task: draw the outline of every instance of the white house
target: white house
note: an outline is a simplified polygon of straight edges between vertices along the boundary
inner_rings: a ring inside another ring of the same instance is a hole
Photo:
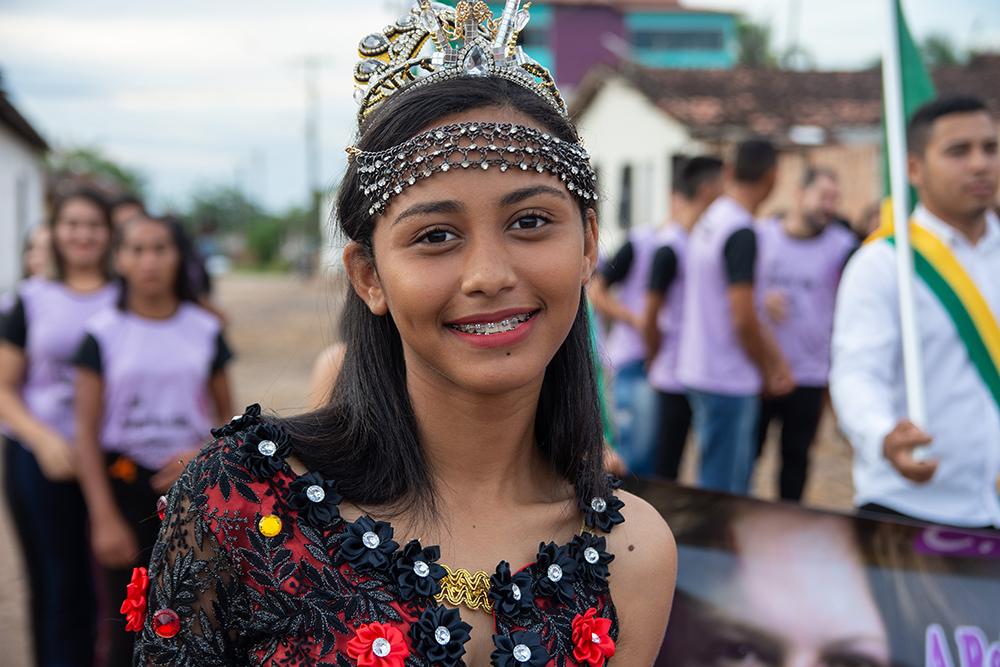
[[[45,172],[43,159],[48,147],[45,141],[11,103],[4,92],[0,88],[0,291],[5,291],[13,286],[21,276],[21,252],[26,234],[34,225],[43,221],[44,215]]]

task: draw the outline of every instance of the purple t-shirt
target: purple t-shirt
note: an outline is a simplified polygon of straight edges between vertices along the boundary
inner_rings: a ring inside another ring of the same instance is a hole
[[[643,227],[630,231],[628,239],[632,249],[630,266],[618,289],[617,298],[627,309],[638,315],[642,313],[652,257],[657,247],[655,240],[657,230],[652,227]],[[632,362],[645,360],[645,346],[640,333],[629,324],[617,320],[612,326],[605,343],[604,349],[607,362],[612,369],[618,369]]]
[[[669,247],[676,257],[677,266],[675,275],[666,291],[664,303],[657,315],[657,324],[660,335],[660,347],[649,368],[648,377],[650,384],[659,391],[670,393],[681,393],[685,390],[677,375],[677,368],[680,350],[680,332],[684,314],[684,262],[688,240],[688,232],[679,225],[669,225],[661,231],[657,238],[657,242],[660,247]]]
[[[742,230],[748,230],[752,241],[753,215],[731,197],[723,196],[713,202],[696,224],[690,236],[685,262],[685,314],[682,325],[678,369],[678,377],[686,388],[718,394],[743,396],[759,394],[763,383],[760,374],[738,341],[731,316],[728,289],[730,284],[726,266],[725,249],[732,236]]]
[[[83,338],[85,323],[96,313],[113,305],[118,297],[118,286],[110,284],[90,293],[80,293],[69,288],[63,283],[40,278],[29,278],[18,287],[18,300],[4,321],[4,338],[24,351],[26,362],[26,375],[21,394],[26,407],[34,417],[60,434],[72,444],[75,432],[74,409],[75,375],[72,359]]]
[[[100,436],[101,445],[107,451],[125,454],[145,468],[158,469],[182,452],[197,448],[209,438],[212,419],[209,413],[208,385],[211,374],[222,369],[231,357],[216,317],[194,304],[183,303],[172,317],[162,320],[148,319],[117,308],[106,309],[87,323],[87,335],[76,356],[76,364],[100,373],[104,387],[104,414]]]
[[[801,238],[788,235],[781,220],[771,219],[758,224],[758,291],[765,300],[770,293],[782,294],[786,305],[785,319],[780,323],[770,319],[764,310],[762,318],[772,330],[782,351],[789,363],[797,386],[826,387],[830,364],[830,350],[836,293],[843,267],[857,244],[855,237],[850,231],[836,224],[829,225],[814,238]]]

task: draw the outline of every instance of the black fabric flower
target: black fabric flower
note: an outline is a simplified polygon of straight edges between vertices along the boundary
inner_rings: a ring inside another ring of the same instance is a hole
[[[575,537],[569,545],[570,554],[577,561],[578,567],[577,573],[582,580],[594,583],[605,583],[609,574],[608,564],[614,560],[614,555],[606,551],[606,538],[585,532]]]
[[[501,561],[498,565],[495,574],[490,577],[491,586],[489,592],[489,597],[497,614],[514,618],[534,605],[533,583],[530,573],[525,570],[512,575],[510,567],[507,561]]]
[[[582,497],[579,501],[579,508],[583,512],[585,523],[589,528],[607,533],[616,525],[623,523],[625,519],[620,511],[624,504],[618,497],[610,493],[605,497],[596,496],[588,499]]]
[[[423,548],[418,540],[412,540],[396,553],[393,562],[393,576],[397,582],[402,599],[409,600],[416,596],[433,597],[441,591],[440,581],[446,574],[445,569],[436,562],[440,557],[440,549],[436,546]]]
[[[418,621],[411,626],[410,633],[416,648],[431,664],[443,667],[456,667],[465,663],[460,659],[465,653],[465,643],[470,639],[471,626],[463,621],[458,610],[438,606],[426,608]]]
[[[567,546],[558,547],[552,542],[540,545],[536,561],[538,576],[536,583],[536,593],[541,596],[550,597],[561,602],[568,602],[572,600],[575,594],[573,586],[577,576],[577,562],[571,555]]]
[[[496,648],[491,655],[491,664],[495,667],[543,667],[548,664],[550,657],[538,634],[530,631],[518,631],[512,633],[509,637],[505,635],[493,635],[493,641]]]
[[[291,454],[291,448],[287,434],[277,425],[265,422],[250,427],[245,433],[244,441],[238,451],[239,460],[257,479],[262,481],[271,477],[283,468],[284,460]]]
[[[340,516],[338,506],[342,499],[341,495],[336,491],[335,481],[325,479],[317,472],[310,472],[294,480],[289,487],[288,503],[291,508],[296,511],[314,528],[321,529],[328,527]]]
[[[374,520],[367,516],[362,516],[354,522],[347,525],[346,530],[341,537],[340,552],[342,556],[357,572],[370,571],[385,568],[389,565],[393,555],[399,547],[398,543],[392,540],[393,530],[389,523]]]
[[[214,438],[219,438],[231,436],[240,431],[244,430],[258,422],[261,412],[260,405],[255,403],[247,407],[243,414],[235,416],[228,424],[212,429],[211,433]]]

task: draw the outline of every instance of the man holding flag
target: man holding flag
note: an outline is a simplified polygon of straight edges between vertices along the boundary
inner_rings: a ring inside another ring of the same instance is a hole
[[[997,125],[983,103],[973,98],[957,97],[932,101],[915,111],[907,127],[908,177],[920,197],[908,230],[913,255],[912,292],[915,327],[908,332],[899,318],[900,282],[896,269],[898,225],[885,224],[848,264],[838,296],[834,328],[831,392],[840,423],[855,448],[854,479],[860,509],[964,527],[1000,527],[1000,508],[996,486],[1000,468],[1000,224],[993,210],[1000,174]],[[903,376],[903,350],[907,334],[915,337],[923,368],[919,382],[926,401],[926,414],[917,425],[905,417],[914,413],[906,392],[915,380]]]

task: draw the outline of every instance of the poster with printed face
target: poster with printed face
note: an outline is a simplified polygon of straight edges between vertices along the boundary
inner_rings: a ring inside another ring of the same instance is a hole
[[[914,523],[899,523],[803,509],[798,506],[723,495],[657,482],[634,482],[628,488],[653,504],[669,522],[678,544],[678,582],[670,623],[656,667],[1000,667],[1000,532],[964,531]]]

